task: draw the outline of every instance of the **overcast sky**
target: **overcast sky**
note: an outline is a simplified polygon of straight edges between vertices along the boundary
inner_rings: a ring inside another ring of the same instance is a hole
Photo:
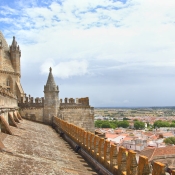
[[[35,97],[40,97],[44,96],[43,91],[48,75],[50,65],[53,69],[53,73],[60,90],[60,98],[70,98],[89,97],[91,106],[98,107],[117,106],[115,107],[152,106],[175,106],[175,0],[32,0],[28,1],[24,0],[0,0],[0,28],[10,46],[14,35],[17,41],[20,46],[22,55],[21,57],[22,85],[25,92]]]

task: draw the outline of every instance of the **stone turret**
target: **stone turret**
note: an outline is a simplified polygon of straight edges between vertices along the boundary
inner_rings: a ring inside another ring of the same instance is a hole
[[[53,116],[57,116],[58,115],[59,101],[59,95],[58,97],[59,91],[58,86],[56,84],[54,80],[54,78],[52,72],[52,68],[50,68],[50,70],[47,82],[45,86],[44,87],[44,94],[45,98],[44,105],[44,112],[43,117],[44,123],[49,124],[53,123],[52,122],[52,118]]]
[[[19,44],[18,46],[14,36],[13,37],[12,45],[10,46],[10,50],[11,60],[15,73],[21,74],[20,69],[20,62],[21,52],[19,46]]]

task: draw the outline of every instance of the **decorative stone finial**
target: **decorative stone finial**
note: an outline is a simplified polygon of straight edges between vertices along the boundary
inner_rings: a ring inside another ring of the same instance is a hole
[[[50,69],[50,72],[52,72],[52,68],[50,67],[49,71]]]

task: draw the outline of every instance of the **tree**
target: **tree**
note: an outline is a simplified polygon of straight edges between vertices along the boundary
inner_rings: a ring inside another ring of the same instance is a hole
[[[164,138],[164,143],[169,144],[175,144],[175,137],[169,137],[165,139]]]
[[[111,128],[111,126],[109,122],[105,122],[103,123],[102,123],[101,127],[104,128]]]
[[[122,121],[119,121],[118,123],[118,127],[122,127],[125,128],[129,127],[129,122],[126,120]]]
[[[174,122],[170,124],[170,127],[175,127],[175,123]]]
[[[160,128],[161,127],[170,127],[170,123],[166,121],[159,120],[155,122],[154,123],[154,129],[156,127]]]
[[[95,127],[100,128],[101,128],[101,126],[103,122],[102,120],[99,120],[95,121]]]
[[[134,128],[137,129],[144,129],[145,127],[145,123],[140,121],[135,121],[134,124]]]

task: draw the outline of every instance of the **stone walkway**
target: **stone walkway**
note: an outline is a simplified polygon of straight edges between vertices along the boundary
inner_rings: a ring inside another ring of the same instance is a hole
[[[2,151],[0,151],[0,175],[96,175],[92,168],[88,165],[82,157],[73,151],[69,145],[50,127],[46,125],[41,124],[25,120],[24,120],[19,124],[19,128],[10,127],[14,134],[15,135],[9,135],[0,133],[0,139],[3,143],[6,148]]]

